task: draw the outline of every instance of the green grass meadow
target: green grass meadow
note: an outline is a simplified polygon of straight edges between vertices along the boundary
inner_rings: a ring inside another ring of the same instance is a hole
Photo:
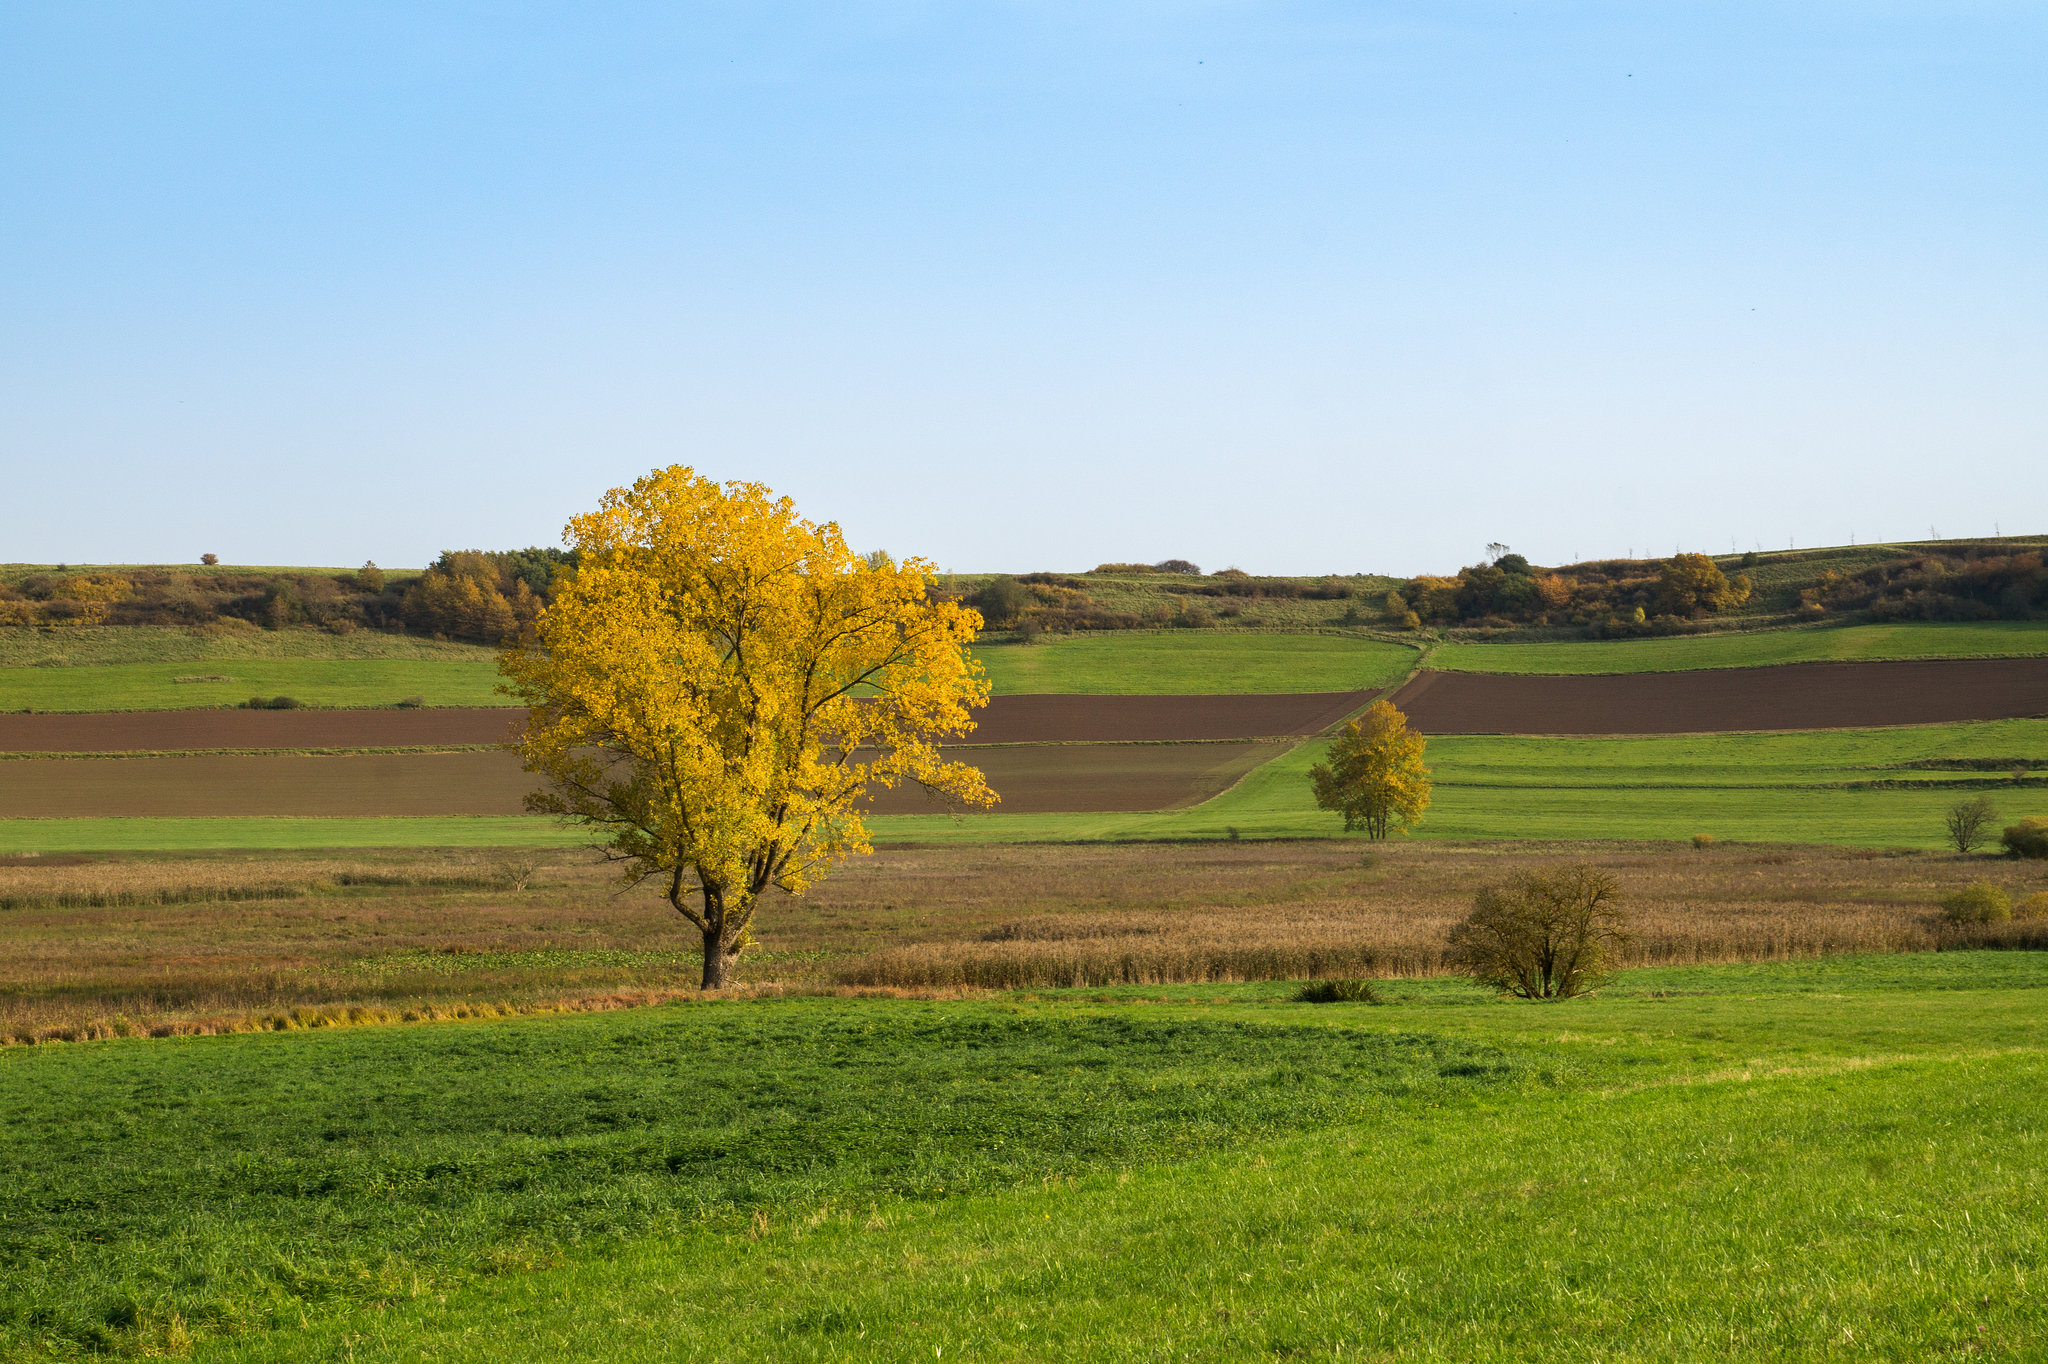
[[[91,712],[205,708],[235,705],[253,695],[287,695],[320,707],[378,707],[419,695],[430,706],[501,706],[494,651],[360,631],[342,637],[309,630],[243,632],[213,639],[157,627],[101,627],[58,631],[0,631],[0,711]],[[1032,644],[986,644],[977,649],[997,693],[1200,694],[1342,691],[1386,688],[1401,681],[1420,655],[1409,647],[1351,636],[1174,630],[1073,636]]]
[[[0,629],[0,667],[68,667],[119,664],[294,659],[395,659],[450,662],[491,663],[497,652],[489,647],[365,629],[339,634],[306,626],[269,630],[238,622],[204,629],[157,626],[78,626]]]
[[[0,711],[77,712],[140,711],[213,708],[237,705],[253,696],[288,695],[315,707],[388,707],[417,696],[428,706],[493,706],[507,703],[495,690],[500,680],[494,661],[452,661],[432,659],[253,659],[229,661],[0,668]]]
[[[0,1053],[0,1357],[169,1351],[204,1360],[1583,1359],[2035,1358],[2048,1325],[2036,1282],[2048,1243],[2048,955],[1974,952],[1625,973],[1599,996],[1555,1004],[1508,1004],[1453,980],[1387,982],[1388,1006],[1291,1004],[1283,985],[1044,993],[972,1002],[757,1000],[537,1019],[48,1046]]]
[[[1406,646],[1348,636],[1190,630],[1146,632],[1105,632],[1048,638],[1033,644],[985,644],[975,648],[997,693],[1222,694],[1375,690],[1399,683],[1414,666],[1419,652]]]
[[[1440,670],[1516,674],[1602,674],[1679,671],[1756,666],[1799,662],[2048,655],[2048,624],[2021,622],[1988,622],[1951,624],[1924,623],[1815,627],[1628,640],[1537,643],[1454,642],[1433,649],[1427,665]]]

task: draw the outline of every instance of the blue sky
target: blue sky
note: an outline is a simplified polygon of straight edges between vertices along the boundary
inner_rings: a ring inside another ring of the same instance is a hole
[[[948,569],[1025,569],[1174,556],[1268,572],[1445,571],[1503,540],[1537,560],[2048,529],[2048,7],[2016,4],[658,4],[237,4],[0,0],[0,560],[421,564],[442,547],[554,543],[567,516],[657,463],[764,481],[865,546],[927,555]]]

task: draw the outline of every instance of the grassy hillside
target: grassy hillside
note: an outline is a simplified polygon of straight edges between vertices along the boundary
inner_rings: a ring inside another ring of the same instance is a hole
[[[2048,655],[2048,623],[1985,622],[1946,624],[1924,623],[1816,627],[1625,640],[1538,643],[1454,642],[1437,647],[1428,656],[1427,667],[1443,670],[1515,674],[1585,674],[1658,672],[1742,667],[1810,661],[2022,656]]]
[[[354,572],[354,567],[316,566],[217,564],[157,564],[123,563],[94,564],[74,563],[62,565],[44,564],[0,563],[0,583],[15,584],[28,577],[38,575],[62,576],[113,572],[156,571],[171,572],[198,577],[228,577],[253,574],[317,574],[334,576]],[[387,578],[407,579],[418,576],[422,570],[385,568]]]
[[[326,707],[379,707],[417,696],[429,706],[490,706],[507,704],[494,690],[499,680],[494,661],[405,658],[351,659],[289,658],[281,659],[222,659],[196,662],[0,668],[0,709],[63,712],[158,710],[233,706],[253,696],[289,695],[308,705]]]
[[[311,706],[388,706],[415,695],[434,706],[498,705],[495,649],[362,629],[339,635],[316,629],[263,630],[238,623],[202,631],[156,626],[93,626],[55,629],[0,629],[0,711],[81,712],[204,708],[234,705],[254,695],[291,695]]]
[[[286,694],[314,706],[386,706],[416,694],[433,706],[501,706],[494,649],[361,631],[338,636],[315,630],[240,631],[211,637],[156,627],[100,627],[92,629],[0,632],[0,710],[101,711],[201,708],[236,704],[250,696]],[[1409,647],[1352,636],[1225,631],[1141,631],[1050,637],[1030,645],[993,643],[978,648],[997,692],[1236,693],[1378,689],[1400,681],[1419,655]]]
[[[362,629],[339,635],[324,630],[299,627],[276,630],[260,629],[241,622],[224,623],[206,630],[156,626],[79,626],[38,629],[0,629],[0,668],[85,666],[179,662],[221,662],[253,660],[403,660],[492,664],[497,651],[489,647]]]
[[[1743,572],[1750,577],[1756,589],[1751,601],[1737,610],[1737,615],[1762,615],[1789,610],[1800,590],[1815,583],[1829,572],[1848,577],[1876,565],[1927,555],[1953,554],[1964,544],[1986,546],[2003,555],[2048,546],[2048,537],[2034,535],[1959,541],[1902,542],[1872,545],[1819,547],[1808,549],[1713,555],[1717,563],[1728,573]]]
[[[1406,646],[1348,636],[1182,630],[1102,633],[1045,638],[1034,644],[986,644],[976,649],[997,693],[1195,694],[1371,691],[1396,684],[1411,670],[1419,654]]]
[[[0,1102],[13,1140],[0,1154],[0,1219],[18,1240],[0,1291],[0,1348],[187,1352],[202,1360],[487,1360],[1406,1357],[1487,1360],[1824,1358],[1855,1347],[1875,1358],[2022,1357],[2040,1324],[2027,1276],[2048,1249],[2048,963],[2034,954],[1955,953],[1770,966],[1632,971],[1599,997],[1554,1005],[1502,1004],[1459,982],[1393,982],[1387,1008],[1288,1004],[1286,986],[1200,986],[964,1003],[765,1001],[522,1021],[0,1051]]]

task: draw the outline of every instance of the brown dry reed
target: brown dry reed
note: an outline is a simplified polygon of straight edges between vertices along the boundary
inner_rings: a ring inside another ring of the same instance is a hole
[[[2048,892],[2048,863],[1726,844],[1702,858],[1688,845],[1395,843],[1363,863],[1357,840],[889,849],[848,867],[803,899],[764,906],[757,950],[739,960],[743,987],[933,995],[1016,988],[1423,976],[1448,973],[1447,933],[1470,912],[1476,890],[1523,871],[1591,860],[1617,876],[1631,912],[1631,941],[1615,954],[1614,966],[1774,960],[1971,946],[2048,947],[2048,918],[2017,915],[2008,923],[1947,925],[1939,903],[1972,881],[1991,879],[2018,905]],[[590,854],[552,853],[543,868],[500,866],[513,854],[441,853],[144,856],[0,861],[0,996],[0,1040],[254,1029],[286,1019],[301,1027],[573,1008],[594,1000],[657,1002],[695,997],[697,934],[650,892],[627,890]]]

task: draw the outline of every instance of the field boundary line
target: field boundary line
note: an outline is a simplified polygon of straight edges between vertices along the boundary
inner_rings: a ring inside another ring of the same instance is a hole
[[[210,756],[349,756],[353,755],[463,753],[504,751],[507,745],[422,745],[327,747],[211,748],[142,750],[34,750],[0,751],[0,762],[53,760],[151,758],[176,758]]]
[[[1183,813],[1197,811],[1227,796],[1266,767],[1284,761],[1308,746],[1328,739],[1380,701],[1389,699],[1412,680],[1431,650],[1410,644],[1417,652],[1417,659],[1409,672],[1382,689],[1369,695],[1358,707],[1320,731],[1306,736],[1286,736],[1300,740],[1265,762],[1252,767],[1221,790],[1205,800],[1178,808],[1171,813]],[[1142,839],[1114,839],[1101,841],[1126,842],[1146,841]]]

